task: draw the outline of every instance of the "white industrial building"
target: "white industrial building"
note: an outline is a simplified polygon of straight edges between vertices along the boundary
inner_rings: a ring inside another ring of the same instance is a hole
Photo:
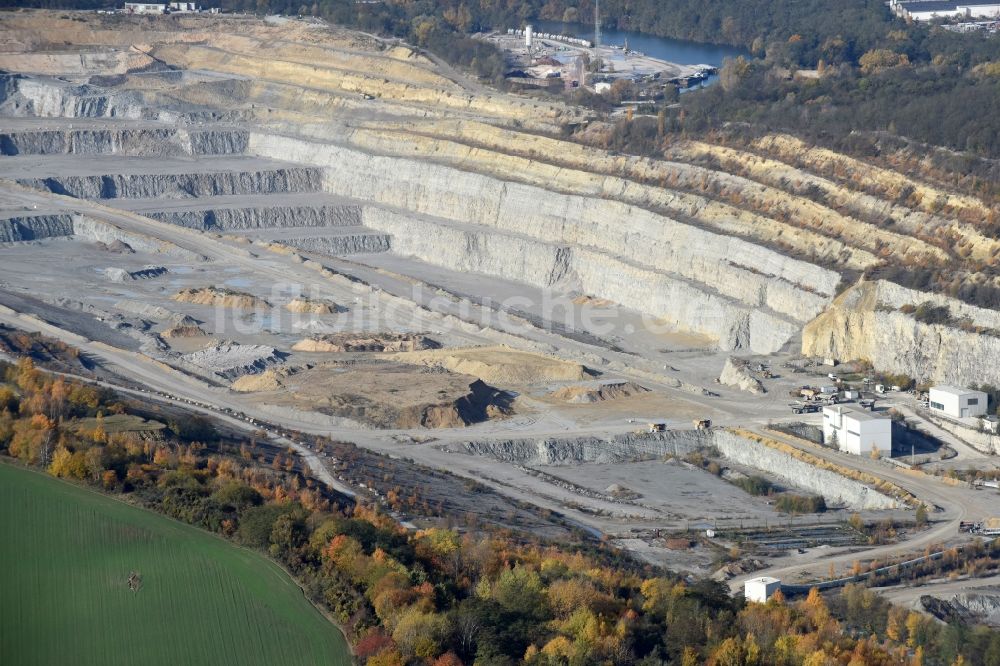
[[[988,407],[988,397],[984,392],[947,386],[936,386],[929,389],[929,407],[931,411],[954,418],[980,417],[986,415]]]
[[[838,405],[823,408],[823,429],[824,441],[829,444],[835,441],[839,450],[857,455],[868,455],[875,449],[887,456],[891,455],[892,447],[892,423],[891,419],[860,410],[852,409]]]
[[[952,2],[936,0],[891,0],[890,7],[894,13],[902,18],[920,22],[931,21],[937,19],[959,18],[963,19],[972,18],[995,18],[1000,17],[1000,5],[996,2]]]
[[[163,3],[141,3],[125,2],[125,13],[144,14],[162,14],[166,13],[166,5]]]
[[[777,592],[781,589],[781,580],[771,577],[758,577],[746,581],[744,585],[744,595],[746,600],[759,603],[765,603]]]

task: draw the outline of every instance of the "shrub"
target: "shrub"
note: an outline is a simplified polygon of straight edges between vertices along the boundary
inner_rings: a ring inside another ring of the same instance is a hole
[[[768,479],[758,475],[751,475],[734,480],[733,484],[739,487],[749,494],[757,496],[767,495],[773,490],[774,486]]]
[[[826,508],[825,499],[821,496],[806,496],[790,494],[784,494],[777,499],[775,505],[778,510],[785,513],[799,514],[806,513],[818,513],[825,512]]]

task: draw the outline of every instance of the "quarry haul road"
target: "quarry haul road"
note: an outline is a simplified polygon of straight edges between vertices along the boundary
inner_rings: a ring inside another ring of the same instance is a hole
[[[541,495],[483,471],[495,466],[490,461],[450,454],[430,445],[406,445],[394,440],[394,436],[415,434],[407,431],[374,431],[343,428],[319,427],[313,423],[262,411],[240,401],[226,389],[213,387],[139,353],[121,350],[99,342],[94,342],[29,315],[23,315],[2,307],[0,311],[0,322],[16,328],[38,332],[61,340],[101,359],[130,379],[146,385],[155,390],[209,405],[215,408],[197,408],[184,400],[176,401],[243,427],[245,423],[226,414],[226,409],[246,414],[264,423],[275,423],[301,432],[343,439],[382,453],[416,458],[418,462],[480,481],[509,496],[543,507],[566,513],[565,498]],[[847,565],[860,558],[877,558],[895,555],[944,541],[956,535],[958,523],[971,509],[926,477],[917,478],[895,470],[886,470],[885,477],[912,492],[923,501],[936,504],[944,509],[944,521],[902,543],[824,557],[820,560],[770,568],[731,581],[731,588],[738,591],[746,579],[760,575],[789,576],[796,574],[820,579],[830,564]],[[287,440],[282,440],[305,458],[306,462],[318,477],[337,490],[349,490],[336,481],[314,453]],[[435,444],[468,439],[470,435],[466,429],[450,433],[435,433]],[[841,458],[842,454],[818,452],[810,448],[809,452],[858,469],[865,469],[862,464]],[[608,528],[605,522],[574,511],[574,519],[590,527],[602,530]],[[555,433],[536,432],[537,423],[529,435],[568,435],[565,429]],[[805,450],[800,443],[788,440],[789,444]],[[588,434],[584,428],[571,434]],[[608,430],[595,428],[594,433]],[[417,449],[423,455],[413,456]]]
[[[273,278],[276,284],[286,284],[294,280],[301,284],[319,288],[321,297],[330,297],[330,289],[316,272],[287,260],[281,255],[270,255],[256,256],[249,249],[225,243],[200,232],[164,222],[160,222],[131,213],[86,200],[34,191],[6,181],[2,183],[5,197],[23,204],[28,208],[36,206],[40,209],[56,209],[73,213],[88,214],[117,226],[126,231],[156,238],[211,260],[230,262],[257,274],[263,274]],[[430,329],[439,323],[428,318],[419,309],[412,312],[416,324]],[[456,336],[465,338],[469,344],[482,344],[483,339],[454,330]]]
[[[384,454],[417,458],[418,462],[483,482],[506,495],[545,508],[569,514],[584,525],[603,530],[621,528],[622,522],[591,516],[566,506],[581,499],[558,489],[529,485],[512,469],[500,468],[494,461],[442,451],[435,445],[477,438],[605,435],[631,432],[635,424],[581,426],[550,415],[520,423],[493,422],[463,429],[433,431],[434,445],[415,445],[397,441],[396,436],[429,435],[427,431],[381,431],[344,427],[332,427],[296,418],[294,414],[276,414],[259,408],[225,388],[214,387],[150,357],[96,342],[32,316],[6,309],[0,310],[0,322],[57,338],[99,358],[126,377],[161,392],[215,407],[200,410],[244,427],[245,423],[228,415],[225,410],[239,411],[264,423],[274,423],[298,431],[341,439]],[[113,224],[128,232],[153,237],[212,260],[231,263],[245,270],[273,278],[277,282],[296,280],[323,288],[325,282],[317,273],[280,255],[264,254],[258,257],[245,247],[222,241],[200,232],[156,221],[90,201],[39,192],[12,185],[5,188],[5,194],[30,209],[34,207],[86,214]],[[965,503],[957,489],[948,489],[932,477],[915,477],[888,466],[876,472],[911,492],[924,502],[941,507],[943,521],[903,543],[852,553],[842,553],[818,560],[773,567],[762,572],[778,576],[803,575],[822,579],[829,564],[850,564],[854,559],[882,557],[920,548],[955,536],[959,519],[978,512],[978,507]],[[767,418],[752,399],[741,395],[714,399],[696,395],[668,386],[661,387],[704,405],[733,424],[763,423]],[[344,490],[314,453],[287,441],[280,442],[302,454],[316,476],[338,490]],[[872,472],[870,462],[846,459],[842,454],[808,449],[812,453],[856,469]],[[431,330],[441,323],[417,307],[412,311],[417,322]],[[461,333],[471,345],[483,344],[483,337]],[[743,579],[735,579],[734,586],[740,586]],[[801,443],[787,441],[800,449]]]
[[[816,446],[806,446],[802,442],[762,428],[754,428],[758,434],[781,442],[836,464],[856,470],[874,474],[903,488],[929,506],[938,506],[942,511],[936,516],[931,512],[933,522],[931,527],[902,542],[856,551],[835,554],[817,559],[784,566],[775,566],[732,579],[729,584],[732,591],[740,590],[746,580],[763,575],[786,579],[794,575],[809,576],[819,581],[827,578],[830,565],[837,567],[851,564],[859,559],[876,559],[897,556],[907,552],[952,540],[959,534],[959,523],[968,517],[981,515],[983,510],[980,502],[975,501],[977,491],[947,485],[935,477],[921,473],[912,474],[884,463],[875,470],[867,459]]]
[[[247,423],[226,413],[227,409],[252,417],[263,426],[271,423],[305,433],[348,441],[378,453],[400,457],[412,457],[419,463],[483,483],[510,497],[563,514],[572,514],[570,519],[592,532],[605,530],[608,525],[581,512],[570,510],[557,500],[484,475],[484,470],[495,466],[492,460],[446,453],[430,447],[420,451],[431,455],[414,455],[415,446],[395,441],[395,436],[426,435],[428,431],[380,431],[346,428],[321,427],[312,422],[274,414],[238,400],[228,389],[209,386],[201,381],[140,353],[118,349],[100,342],[95,342],[29,315],[20,314],[0,305],[0,323],[23,330],[40,333],[62,341],[102,360],[108,370],[169,396],[183,396],[169,401],[222,419],[231,424],[247,429]],[[355,492],[337,481],[317,456],[309,450],[285,438],[275,438],[276,442],[288,445],[305,458],[306,462],[316,475],[334,489],[353,496]],[[469,439],[467,430],[455,429],[448,433],[435,431],[435,443]],[[107,384],[111,388],[149,399],[162,397]],[[566,430],[554,432],[534,432],[539,436],[567,436]],[[607,429],[592,429],[596,435]],[[573,434],[589,434],[585,429]],[[190,402],[213,406],[208,408]]]
[[[210,234],[144,217],[140,214],[112,207],[93,201],[29,189],[8,180],[0,180],[4,197],[32,209],[83,214],[108,222],[126,231],[166,242],[211,261],[229,262],[253,273],[271,278],[275,284],[298,283],[304,287],[315,288],[320,298],[331,298],[334,294],[323,276],[285,256],[215,238]],[[360,279],[366,286],[354,285],[357,294],[375,294],[386,306],[385,310],[390,313],[394,305],[390,299],[401,299],[410,305],[404,313],[412,327],[432,331],[442,328],[442,317],[452,317],[483,330],[503,335],[505,340],[516,341],[519,348],[539,354],[539,347],[571,350],[571,360],[585,364],[601,366],[615,360],[618,366],[613,372],[653,387],[673,392],[680,396],[698,398],[696,394],[677,387],[666,376],[659,382],[647,372],[630,372],[628,356],[609,352],[602,348],[577,342],[564,336],[535,327],[512,329],[498,324],[493,316],[466,321],[447,303],[431,296],[417,303],[398,279],[361,264],[320,256],[304,251],[295,251],[301,256],[332,268],[343,275],[345,280]],[[451,325],[449,332],[468,346],[480,346],[493,340],[488,334],[469,333]],[[727,416],[736,416],[717,402],[711,406]]]

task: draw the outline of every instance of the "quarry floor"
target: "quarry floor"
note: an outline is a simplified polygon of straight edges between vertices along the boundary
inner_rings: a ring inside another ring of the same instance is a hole
[[[151,235],[209,258],[201,263],[153,252],[111,253],[77,237],[0,245],[0,306],[0,323],[46,333],[75,344],[125,376],[160,391],[305,432],[327,435],[477,480],[509,496],[564,515],[612,537],[644,559],[691,572],[709,573],[718,552],[701,544],[688,551],[672,551],[659,544],[652,531],[677,532],[699,526],[779,524],[788,520],[764,498],[753,498],[723,480],[680,461],[582,465],[538,470],[598,494],[617,484],[641,495],[634,503],[622,504],[590,496],[504,463],[442,450],[443,444],[481,438],[607,436],[644,429],[647,422],[662,421],[672,428],[688,428],[694,418],[711,418],[718,426],[763,427],[775,420],[789,420],[787,392],[793,386],[821,381],[822,366],[766,382],[770,393],[757,396],[714,384],[727,353],[685,347],[685,339],[613,330],[615,345],[664,363],[667,373],[713,389],[717,398],[622,373],[604,374],[589,383],[635,380],[650,392],[594,404],[565,404],[549,396],[557,387],[582,383],[549,381],[503,387],[516,396],[513,415],[460,428],[375,429],[354,421],[295,408],[294,395],[268,401],[267,394],[238,394],[213,378],[169,369],[154,358],[176,365],[176,356],[224,339],[272,346],[287,352],[286,365],[323,363],[323,354],[293,352],[290,348],[316,320],[333,330],[431,332],[446,348],[497,344],[496,310],[472,332],[442,323],[441,314],[468,314],[475,309],[465,300],[479,294],[518,293],[518,285],[485,276],[460,276],[388,254],[322,258],[324,265],[359,282],[317,282],[309,272],[283,254],[251,250],[238,238],[195,232],[119,214],[100,205],[12,188],[4,192],[8,208],[81,212],[111,221],[130,232]],[[263,322],[249,321],[233,310],[173,301],[171,296],[181,290],[215,284],[256,294],[277,302],[296,291],[286,286],[299,279],[308,295],[350,305],[353,314],[345,320],[337,315],[299,317],[275,308]],[[122,301],[158,307],[195,318],[209,334],[209,339],[168,339],[169,348],[141,350],[143,341],[101,323]],[[907,542],[907,549],[954,540],[957,520],[989,513],[992,499],[980,491],[942,490],[917,483],[901,470],[883,466],[877,474],[901,484],[939,507],[938,526]],[[771,571],[790,580],[825,574],[831,563],[847,568],[859,557],[858,549],[823,549],[767,560]],[[595,348],[541,328],[521,329],[525,348],[533,350]],[[159,278],[111,283],[100,272],[108,266],[136,270],[155,263],[169,271]],[[413,299],[428,309],[380,301],[388,294],[405,294],[406,276],[429,286],[426,299]],[[821,455],[860,469],[871,469],[871,462],[830,451]],[[868,519],[908,518],[907,512],[870,512]],[[767,359],[776,370],[796,357],[791,353]],[[865,558],[900,550],[898,545],[864,551]],[[851,512],[832,511],[819,520],[827,522],[845,519]],[[820,422],[815,414],[794,420]],[[283,289],[273,290],[279,276]],[[567,294],[562,302],[575,308]],[[808,516],[793,519],[808,524]]]
[[[371,251],[384,234],[358,220],[326,226],[249,224],[244,228],[189,228],[150,217],[186,219],[210,208],[217,216],[254,209],[285,211],[289,217],[326,208],[360,210],[381,205],[326,192],[319,179],[262,176],[261,192],[230,193],[219,184],[306,167],[298,162],[249,154],[192,156],[154,154],[144,156],[67,153],[0,157],[0,220],[47,215],[73,217],[75,234],[0,244],[0,324],[47,334],[77,347],[135,394],[183,404],[235,425],[322,435],[483,485],[495,492],[497,512],[515,515],[518,501],[612,540],[644,559],[679,570],[707,575],[732,544],[703,538],[706,529],[839,523],[854,511],[838,505],[822,516],[787,517],[766,497],[753,497],[722,478],[679,459],[523,467],[455,451],[456,446],[474,440],[607,438],[646,430],[655,421],[670,430],[692,430],[695,419],[764,433],[768,425],[789,420],[820,425],[820,415],[794,416],[789,409],[791,389],[825,383],[829,369],[799,355],[797,337],[773,354],[738,353],[751,364],[765,363],[777,377],[761,380],[767,393],[755,394],[716,382],[733,351],[722,351],[717,341],[560,283],[546,290],[519,280],[515,270],[506,277],[442,265],[392,250]],[[764,572],[792,581],[814,580],[862,561],[962,541],[957,522],[984,518],[996,510],[996,493],[946,485],[932,477],[777,436],[784,443],[846,468],[873,473],[914,494],[932,508],[930,528],[906,534],[905,542],[873,547],[815,548],[763,559]],[[110,118],[0,116],[0,133],[164,130],[237,132],[268,130],[264,123],[226,119],[163,121]],[[292,348],[308,337],[332,332],[371,336],[406,333],[425,335],[441,348],[419,352],[303,352]],[[190,353],[216,350],[228,341],[249,352],[261,346],[259,364],[233,373],[273,378],[273,389],[242,392],[230,389],[232,378],[190,361]],[[346,493],[371,492],[345,483],[331,460],[275,433],[275,441],[295,449],[318,478]],[[570,403],[553,395],[561,389],[593,390],[611,384],[635,384],[647,390],[605,401]],[[176,300],[178,293],[209,288],[266,301],[270,307],[241,307]],[[504,395],[484,408],[487,416],[458,427],[455,422],[472,401],[476,381]],[[996,461],[954,441],[956,456],[938,467],[996,467]],[[350,105],[372,102],[374,118],[393,102],[338,93],[336,112],[368,118]],[[329,315],[290,311],[285,305],[300,298],[338,306]],[[686,531],[699,537],[689,550],[667,549],[663,536]],[[76,198],[52,192],[87,179],[100,193]],[[400,122],[435,113],[432,103],[407,101]],[[867,520],[910,519],[913,510],[862,511]],[[757,470],[723,462],[729,471],[778,479],[777,470]],[[435,485],[442,496],[457,487],[414,473],[413,484]],[[112,280],[121,271],[136,275],[151,266],[166,269],[154,277]],[[198,72],[205,81],[245,80],[239,73]],[[181,322],[203,332],[182,337],[160,335]],[[466,492],[454,510],[473,511],[478,497]],[[910,397],[895,394],[882,404],[910,408]],[[608,494],[615,485],[633,493],[626,501]],[[483,94],[479,84],[459,81],[458,88]],[[450,220],[447,227],[465,231],[469,225]],[[134,186],[139,196],[122,196],[122,188]],[[384,187],[393,188],[393,173],[384,173]],[[148,195],[156,183],[164,184],[161,195]],[[729,581],[738,589],[746,574]],[[317,89],[299,86],[303,96]]]

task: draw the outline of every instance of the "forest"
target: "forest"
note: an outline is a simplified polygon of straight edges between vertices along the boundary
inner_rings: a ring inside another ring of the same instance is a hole
[[[355,503],[324,489],[306,475],[295,457],[254,438],[232,438],[200,418],[172,419],[154,435],[110,427],[126,416],[147,413],[148,407],[113,393],[45,372],[25,358],[14,364],[0,363],[0,454],[14,463],[38,467],[71,482],[90,486],[264,552],[289,570],[314,602],[328,610],[351,640],[358,658],[374,666],[491,664],[643,664],[786,665],[853,664],[914,666],[920,664],[1000,664],[1000,633],[955,622],[943,626],[922,615],[891,606],[869,590],[855,586],[824,596],[813,590],[804,600],[790,601],[779,596],[763,606],[730,597],[724,585],[710,580],[691,580],[629,560],[608,546],[550,542],[500,529],[432,526],[407,531],[378,505]]]
[[[787,131],[827,144],[845,144],[856,131],[884,132],[985,157],[1000,158],[1000,118],[988,111],[1000,106],[1000,38],[984,33],[956,34],[933,25],[909,25],[891,16],[885,3],[875,0],[748,0],[704,3],[691,0],[607,0],[600,6],[604,25],[668,37],[741,46],[750,52],[749,62],[724,84],[682,97],[684,111],[672,113],[671,128],[677,132],[697,133],[739,121],[759,128]],[[504,0],[459,0],[359,3],[349,0],[222,0],[221,6],[229,10],[318,16],[342,25],[408,40],[500,87],[504,85],[505,59],[495,47],[470,37],[472,33],[522,24],[537,19],[592,22],[593,0]],[[106,0],[0,0],[0,5],[60,8],[94,8],[110,5]],[[820,77],[801,79],[793,75],[797,69],[820,70]]]

